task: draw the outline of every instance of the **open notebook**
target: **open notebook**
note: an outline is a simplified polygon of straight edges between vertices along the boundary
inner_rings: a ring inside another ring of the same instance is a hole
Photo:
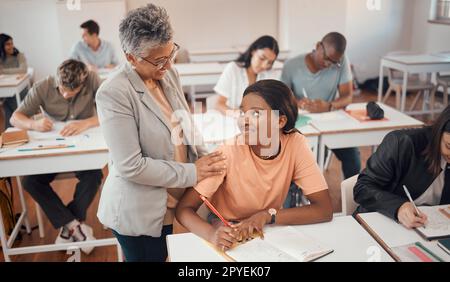
[[[241,244],[225,253],[225,254],[235,261],[240,262],[294,262],[299,261],[303,262],[312,261],[333,252],[333,250],[325,246],[304,234],[289,226],[271,228],[266,232],[264,234],[264,239],[256,238],[248,242]]]
[[[450,237],[450,205],[442,205],[440,206],[422,206],[419,208],[421,212],[425,213],[428,217],[428,221],[425,227],[420,227],[415,230],[423,237],[428,240],[433,240],[443,238]]]

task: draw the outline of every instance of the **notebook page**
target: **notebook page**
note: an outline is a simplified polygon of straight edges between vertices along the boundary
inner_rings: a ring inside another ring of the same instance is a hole
[[[421,227],[417,229],[427,237],[435,237],[450,236],[450,219],[442,213],[439,209],[444,208],[450,214],[450,206],[446,205],[442,205],[440,206],[423,206],[419,208],[422,212],[426,214],[428,218],[428,221],[425,228]]]
[[[323,244],[290,226],[285,226],[273,231],[274,232],[269,232],[265,235],[265,239],[271,244],[278,249],[288,254],[293,257],[298,261],[309,261],[328,253],[332,251],[332,249],[325,247]]]
[[[293,262],[297,261],[296,259],[282,251],[281,251],[274,247],[268,242],[260,238],[256,238],[240,245],[226,252],[226,254],[238,262]]]
[[[239,262],[244,261],[277,262],[309,261],[333,251],[313,239],[289,226],[285,226],[283,227],[276,227],[265,233],[264,239],[256,238],[250,241],[240,245],[226,252],[232,258]]]

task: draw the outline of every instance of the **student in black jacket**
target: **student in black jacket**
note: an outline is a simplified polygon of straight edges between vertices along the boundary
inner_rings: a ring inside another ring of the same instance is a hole
[[[425,214],[417,215],[413,206],[408,200],[403,188],[403,184],[407,187],[416,205],[435,205],[450,204],[450,169],[446,169],[450,162],[450,106],[448,106],[432,126],[419,129],[400,130],[389,133],[375,152],[369,159],[366,167],[360,175],[354,189],[354,200],[360,204],[355,213],[376,211],[396,220],[408,228],[420,227],[425,224],[427,219]]]

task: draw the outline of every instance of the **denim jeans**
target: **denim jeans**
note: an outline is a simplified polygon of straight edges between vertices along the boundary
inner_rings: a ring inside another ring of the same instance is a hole
[[[341,162],[342,171],[345,179],[349,178],[360,173],[361,167],[360,152],[358,148],[344,148],[342,149],[333,149],[332,151]]]
[[[332,150],[335,155],[341,162],[342,169],[343,173],[345,179],[349,178],[359,173],[361,168],[360,153],[359,148],[345,148],[343,149],[336,149]],[[294,184],[296,183],[291,183],[289,190],[282,208],[289,208],[294,207],[301,204],[302,196],[301,190]]]

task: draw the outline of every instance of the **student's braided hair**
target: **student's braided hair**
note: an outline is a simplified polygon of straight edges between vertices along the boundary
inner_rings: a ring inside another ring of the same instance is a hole
[[[247,87],[244,92],[243,96],[247,95],[251,93],[255,94],[259,96],[264,99],[266,103],[270,106],[272,110],[278,110],[280,116],[282,115],[286,116],[287,120],[286,124],[283,128],[283,132],[287,134],[293,133],[298,131],[295,127],[298,115],[298,109],[296,100],[292,92],[289,87],[282,82],[277,80],[269,79],[261,80]]]

